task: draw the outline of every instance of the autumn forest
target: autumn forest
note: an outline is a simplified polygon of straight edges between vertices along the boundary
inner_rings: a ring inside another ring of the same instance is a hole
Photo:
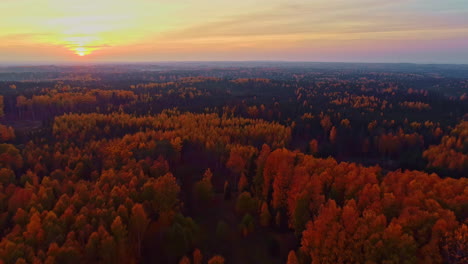
[[[448,65],[251,62],[247,63],[200,63],[112,64],[81,66],[0,66],[0,264],[107,263],[164,263],[197,264],[264,263],[311,264],[346,263],[388,264],[419,263],[468,263],[468,66]]]

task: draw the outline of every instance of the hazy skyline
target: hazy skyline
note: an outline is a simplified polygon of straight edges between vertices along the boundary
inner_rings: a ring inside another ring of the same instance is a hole
[[[14,0],[1,0],[0,5],[2,12],[0,19],[0,62],[119,62],[252,60],[317,61],[346,62],[405,62],[428,63],[468,63],[468,2],[464,0],[398,0],[392,1],[370,0],[319,0],[273,1],[261,0],[253,1],[241,0],[235,1],[181,0],[176,2],[167,0],[158,1],[146,0]]]

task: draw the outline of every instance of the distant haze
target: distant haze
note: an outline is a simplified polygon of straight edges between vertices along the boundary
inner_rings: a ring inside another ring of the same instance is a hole
[[[235,1],[219,0],[66,0],[1,0],[0,5],[0,64],[11,63],[80,63],[113,62],[186,61],[253,61],[257,60],[280,61],[367,62],[463,63],[468,65],[468,0],[396,0],[392,1],[372,0],[258,0],[254,1],[240,0]]]

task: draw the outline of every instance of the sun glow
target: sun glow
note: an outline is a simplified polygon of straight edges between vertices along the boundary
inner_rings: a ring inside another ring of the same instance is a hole
[[[84,47],[78,47],[73,50],[75,50],[75,54],[76,54],[82,57],[90,54],[91,52]]]
[[[75,36],[71,37],[68,37],[64,39],[65,44],[69,50],[73,52],[77,55],[81,57],[88,55],[89,55],[100,47],[100,43],[99,38],[92,36]]]

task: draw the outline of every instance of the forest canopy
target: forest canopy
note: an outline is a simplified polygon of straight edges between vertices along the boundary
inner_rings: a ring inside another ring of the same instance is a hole
[[[304,263],[468,263],[468,71],[462,67],[455,71],[449,66],[387,65],[310,64],[214,65],[131,65],[72,67],[13,67],[0,69],[0,264],[33,263]]]

